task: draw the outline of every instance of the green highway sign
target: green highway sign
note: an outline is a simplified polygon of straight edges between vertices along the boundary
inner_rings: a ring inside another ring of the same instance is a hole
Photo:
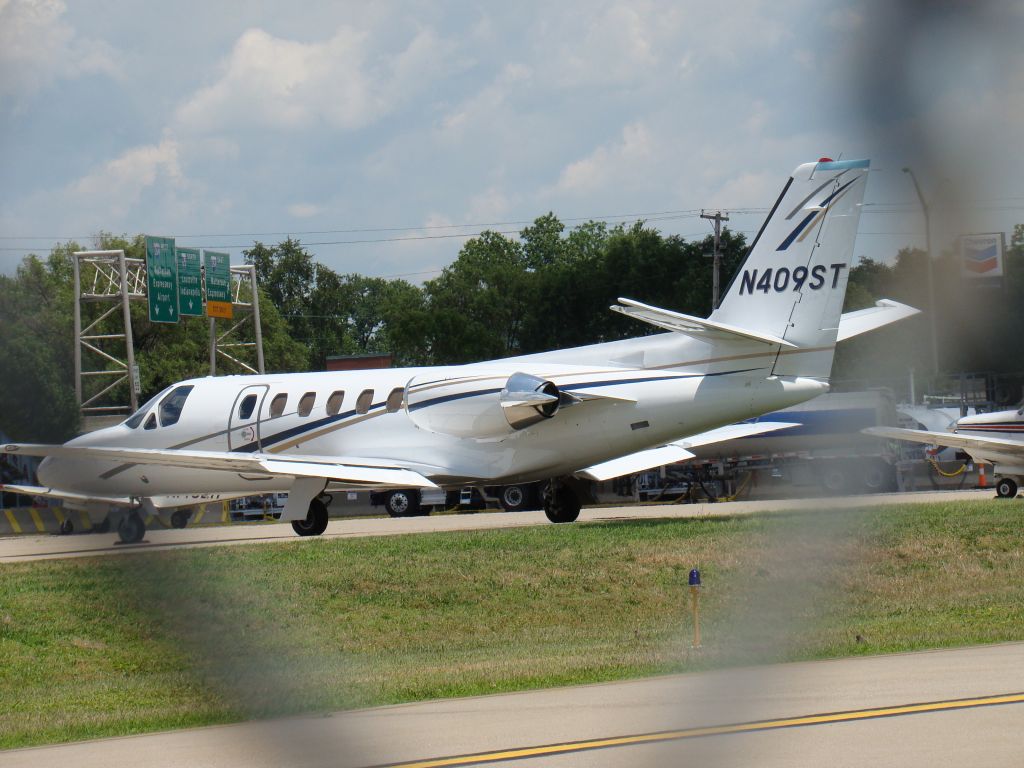
[[[230,258],[228,254],[209,251],[204,251],[204,259],[206,283],[207,316],[231,319],[233,315],[231,289]]]
[[[177,285],[178,307],[181,316],[203,316],[203,305],[201,279],[201,264],[200,253],[198,249],[184,248],[177,248],[177,271],[178,281]]]
[[[177,264],[175,250],[175,242],[173,238],[145,236],[146,249],[147,287],[150,322],[178,323]]]

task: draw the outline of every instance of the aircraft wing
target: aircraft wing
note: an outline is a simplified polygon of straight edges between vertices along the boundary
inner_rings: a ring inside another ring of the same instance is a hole
[[[590,466],[575,473],[578,477],[597,481],[601,481],[639,472],[667,464],[694,458],[695,455],[677,444],[673,443],[660,447],[638,452]]]
[[[837,341],[841,341],[876,329],[919,313],[921,311],[907,305],[887,299],[877,301],[874,307],[842,314],[839,321]]]
[[[1024,442],[1007,438],[985,437],[947,432],[937,432],[890,427],[871,427],[861,430],[866,434],[886,438],[958,448],[968,451],[996,451],[1000,453],[1016,453],[1024,458]]]
[[[756,332],[730,325],[651,306],[637,301],[620,297],[618,301],[622,304],[610,305],[612,310],[655,326],[692,336],[719,339],[751,341],[791,348],[795,345],[779,337]]]
[[[305,456],[290,454],[248,453],[166,449],[132,449],[112,447],[22,444],[10,444],[0,447],[0,452],[34,456],[48,456],[72,459],[96,460],[195,469],[217,470],[282,478],[314,478],[371,487],[436,488],[436,484],[420,473],[391,462],[353,457]]]
[[[0,486],[0,490],[7,492],[30,496],[40,496],[48,498],[54,498],[80,504],[97,503],[129,507],[134,506],[130,497],[90,495],[81,494],[45,487],[6,484]]]
[[[747,422],[729,425],[694,435],[683,440],[677,441],[677,443],[687,448],[692,448],[791,428],[801,426],[800,423],[763,421],[765,422]]]
[[[663,446],[634,453],[585,468],[574,473],[579,477],[597,481],[606,480],[693,458],[696,456],[687,449],[738,438],[800,426],[796,423],[774,422],[759,422],[730,425],[695,435]]]

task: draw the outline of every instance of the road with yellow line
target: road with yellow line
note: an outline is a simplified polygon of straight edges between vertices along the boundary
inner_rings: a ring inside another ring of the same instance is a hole
[[[794,766],[1003,766],[1020,764],[1024,737],[1024,643],[756,667],[605,684],[433,702],[1,752],[0,761],[6,768],[65,766],[120,768],[154,768],[158,766],[267,766],[435,768],[472,765],[570,767],[693,765],[708,768],[723,765]]]

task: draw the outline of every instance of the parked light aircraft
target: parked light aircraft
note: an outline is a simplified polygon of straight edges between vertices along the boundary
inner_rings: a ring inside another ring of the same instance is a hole
[[[996,473],[996,492],[998,497],[1015,498],[1024,473],[1024,403],[1017,409],[965,416],[952,423],[949,432],[940,432],[889,427],[874,427],[863,430],[868,434],[888,438],[961,449],[970,455],[974,461],[992,464]]]
[[[217,493],[223,497],[288,491],[283,517],[301,535],[321,534],[328,523],[322,495],[329,490],[483,486],[549,480],[544,500],[545,513],[552,522],[575,521],[581,508],[580,479],[607,479],[691,457],[690,446],[782,427],[776,423],[721,427],[807,400],[827,391],[836,342],[907,317],[918,310],[889,301],[841,316],[869,162],[823,160],[799,166],[785,185],[718,309],[706,320],[624,299],[612,309],[669,333],[467,365],[408,369],[196,378],[176,384],[153,398],[122,424],[78,437],[61,446],[12,444],[1,447],[7,453],[46,457],[37,471],[42,487],[8,487],[18,492],[59,497],[72,505],[112,505],[120,509],[119,533],[124,541],[140,541],[146,529],[137,509],[179,505],[181,493]]]

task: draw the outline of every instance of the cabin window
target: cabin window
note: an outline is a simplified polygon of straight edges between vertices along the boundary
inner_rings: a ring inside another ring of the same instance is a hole
[[[257,394],[250,394],[243,398],[239,408],[238,417],[243,420],[248,419],[252,416],[257,400]]]
[[[186,400],[193,388],[192,384],[191,385],[180,386],[171,391],[161,402],[159,409],[160,426],[166,427],[177,423],[179,419]]]
[[[316,396],[314,392],[307,392],[300,398],[297,411],[299,417],[307,417],[312,411],[315,401]]]
[[[339,413],[344,399],[344,391],[334,391],[327,400],[326,410],[328,415],[335,415]]]
[[[144,430],[150,430],[155,429],[157,425],[156,416],[155,414],[151,413],[144,426]]]
[[[359,396],[356,403],[356,412],[359,414],[365,414],[369,411],[374,395],[374,390],[368,389],[362,392]]]
[[[387,399],[386,406],[387,413],[394,413],[399,411],[402,407],[404,392],[404,388],[399,387],[392,390]]]
[[[272,399],[269,410],[269,416],[273,418],[281,416],[284,412],[288,398],[286,393],[279,393]]]

